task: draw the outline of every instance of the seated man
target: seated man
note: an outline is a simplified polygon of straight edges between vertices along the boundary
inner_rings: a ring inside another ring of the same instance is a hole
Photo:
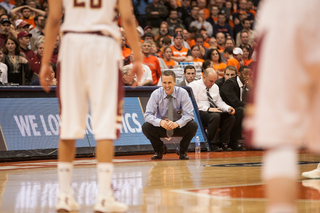
[[[137,82],[138,84],[138,86],[147,86],[152,85],[153,81],[152,77],[152,73],[148,65],[142,64],[142,75],[139,82]],[[135,53],[131,52],[130,57],[130,62],[132,62],[128,65],[125,65],[130,67],[130,69],[132,69],[134,62],[134,54]],[[134,80],[137,80],[136,77],[137,76],[134,76]]]
[[[219,87],[214,83],[217,79],[217,75],[216,71],[212,68],[207,68],[203,74],[203,78],[199,80],[191,82],[189,85],[192,88],[194,96],[196,100],[200,113],[201,120],[204,127],[207,127],[208,139],[212,151],[222,151],[228,149],[223,145],[229,143],[230,134],[235,121],[233,114],[235,114],[235,109],[224,102],[221,98],[219,92]]]
[[[189,84],[190,83],[195,80],[196,75],[196,71],[194,67],[195,66],[189,65],[187,65],[184,69],[184,74],[183,74],[185,78],[185,79],[177,84],[177,86],[188,86]]]
[[[187,160],[189,159],[186,153],[191,140],[195,135],[198,127],[196,122],[194,121],[193,108],[192,104],[187,91],[180,87],[175,87],[176,81],[176,76],[174,72],[169,70],[163,72],[161,77],[162,81],[162,86],[154,91],[151,95],[146,107],[145,118],[145,122],[142,127],[143,133],[150,141],[155,151],[155,155],[150,158],[153,160],[158,159],[162,159],[163,154],[165,154],[167,150],[166,145],[162,142],[160,138],[163,137],[181,136],[179,159],[183,160]]]
[[[125,66],[121,68],[122,72],[122,77],[124,85],[125,86],[137,86],[138,84],[136,80],[135,81],[134,76],[131,71],[132,67],[128,65]]]
[[[224,82],[231,78],[236,76],[237,74],[237,70],[234,66],[230,65],[226,67],[224,71],[224,77],[220,78],[221,79],[216,80],[215,84],[217,84],[218,85],[220,90],[221,90],[221,88]]]
[[[231,78],[222,85],[220,92],[222,99],[228,104],[235,108],[236,111],[235,116],[235,123],[233,128],[231,132],[230,139],[229,147],[234,150],[245,150],[238,144],[238,140],[242,140],[242,122],[244,114],[244,109],[246,102],[247,93],[252,87],[252,82],[250,78],[251,74],[250,69],[246,66],[241,66],[239,70],[239,75]]]

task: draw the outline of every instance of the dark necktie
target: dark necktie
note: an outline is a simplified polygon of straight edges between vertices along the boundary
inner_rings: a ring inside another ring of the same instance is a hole
[[[247,87],[246,86],[242,86],[242,101],[245,102],[247,101]]]
[[[212,97],[211,96],[209,92],[209,88],[206,88],[207,97],[210,104],[210,107],[214,108],[218,108],[215,104]]]
[[[172,97],[173,96],[169,95],[166,97],[169,99],[168,110],[168,120],[173,121],[173,108]],[[168,138],[172,137],[174,130],[167,130],[166,133]]]

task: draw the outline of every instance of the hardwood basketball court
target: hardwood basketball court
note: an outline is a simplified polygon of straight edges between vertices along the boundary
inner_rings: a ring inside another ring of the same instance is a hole
[[[150,160],[151,155],[119,156],[115,157],[115,171],[112,180],[115,198],[129,205],[129,212],[158,213],[177,213],[181,212],[200,213],[212,212],[217,213],[231,213],[235,212],[248,213],[264,212],[266,202],[263,193],[264,188],[260,178],[262,151],[251,151],[233,152],[202,152],[199,156],[192,152],[187,153],[191,160],[184,161],[179,160],[177,155],[172,153],[165,155],[163,159],[155,161]],[[0,213],[48,213],[55,212],[56,195],[58,187],[56,167],[56,160],[29,161],[5,163],[0,163]],[[72,184],[76,199],[81,206],[81,213],[92,212],[97,190],[96,179],[95,159],[90,158],[75,160]],[[299,212],[320,213],[320,180],[305,180],[301,179],[298,183],[300,190],[298,204]],[[300,152],[300,172],[315,169],[320,160],[320,156]]]

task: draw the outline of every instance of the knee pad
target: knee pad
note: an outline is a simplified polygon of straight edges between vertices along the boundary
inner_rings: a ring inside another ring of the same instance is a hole
[[[298,174],[298,168],[297,163],[298,159],[297,155],[297,151],[295,147],[290,145],[283,145],[276,148],[273,148],[267,151],[263,159],[263,163],[264,163],[262,170],[262,179],[265,181],[276,178],[283,178],[296,179]]]

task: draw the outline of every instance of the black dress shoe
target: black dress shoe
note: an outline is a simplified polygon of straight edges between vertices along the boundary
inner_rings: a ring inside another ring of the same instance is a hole
[[[189,158],[186,153],[182,153],[179,155],[179,159],[182,160],[189,160]]]
[[[217,145],[212,145],[211,147],[211,151],[215,152],[219,152],[223,151],[223,149]]]
[[[163,155],[157,152],[155,152],[154,156],[151,157],[152,160],[161,159],[162,159]]]
[[[242,147],[240,144],[236,143],[236,144],[229,145],[229,146],[232,150],[233,151],[246,151],[246,148]]]
[[[155,155],[151,157],[152,160],[161,159],[162,159],[163,155],[167,153],[167,148],[165,144],[164,144],[162,148],[159,152],[155,152]]]
[[[232,151],[232,149],[231,148],[226,146],[225,146],[220,147],[224,150],[222,151]]]

